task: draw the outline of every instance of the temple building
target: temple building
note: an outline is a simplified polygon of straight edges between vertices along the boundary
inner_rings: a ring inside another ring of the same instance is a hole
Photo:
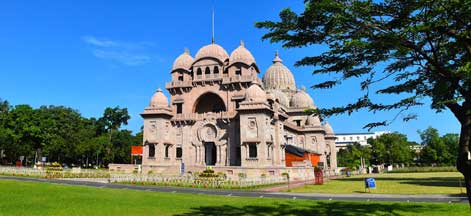
[[[292,73],[283,63],[277,52],[271,64],[260,79],[260,70],[252,54],[242,43],[229,55],[224,48],[214,42],[200,48],[194,57],[186,50],[176,58],[170,71],[170,81],[164,85],[171,98],[166,97],[162,90],[158,89],[152,97],[149,105],[141,115],[144,119],[144,131],[142,168],[144,172],[165,173],[198,172],[209,166],[218,171],[231,175],[242,173],[249,175],[279,175],[285,171],[299,177],[311,177],[315,166],[331,171],[337,167],[334,134],[332,127],[326,122],[322,123],[318,116],[308,114],[305,110],[316,107],[313,100],[304,89],[298,89]]]

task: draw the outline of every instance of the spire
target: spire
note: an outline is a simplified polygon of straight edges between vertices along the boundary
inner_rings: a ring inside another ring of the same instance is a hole
[[[275,57],[273,60],[273,63],[280,62],[281,64],[282,61],[280,57],[279,59],[279,55],[278,50],[276,50]]]
[[[212,9],[212,44],[216,43],[215,42],[214,29],[214,16],[215,18],[214,13],[214,6]]]

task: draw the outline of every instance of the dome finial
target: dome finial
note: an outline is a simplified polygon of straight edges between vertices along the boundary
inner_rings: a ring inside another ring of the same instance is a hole
[[[303,84],[301,87],[301,91],[302,91],[306,92],[306,88]]]
[[[244,46],[244,41],[242,40],[240,40],[240,46],[244,47],[245,45]]]
[[[189,54],[189,49],[188,48],[184,48],[184,52],[185,54]]]
[[[157,90],[157,92],[162,92],[161,88],[159,87]]]
[[[273,63],[280,62],[281,64],[282,61],[280,57],[279,56],[278,50],[276,50],[275,54],[275,58],[273,59]]]

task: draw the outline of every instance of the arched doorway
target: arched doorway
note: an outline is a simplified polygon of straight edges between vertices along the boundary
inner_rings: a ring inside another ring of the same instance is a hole
[[[205,151],[205,161],[206,165],[211,166],[215,165],[216,163],[217,156],[216,151],[216,146],[214,142],[206,142],[204,143]]]
[[[216,112],[221,112],[226,111],[226,107],[223,100],[216,94],[212,93],[206,93],[202,95],[196,100],[194,111],[195,113],[199,113]]]

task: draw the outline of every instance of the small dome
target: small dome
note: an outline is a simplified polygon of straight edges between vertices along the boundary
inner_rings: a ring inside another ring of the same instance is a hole
[[[306,121],[306,125],[311,126],[321,126],[321,122],[319,117],[316,115],[312,115],[308,116],[308,117]]]
[[[176,70],[177,69],[183,69],[188,70],[190,69],[192,64],[194,61],[193,57],[189,54],[189,50],[187,49],[185,49],[184,53],[183,53],[175,59],[175,60],[172,67],[172,71]]]
[[[312,98],[306,93],[304,89],[302,89],[292,96],[291,100],[290,101],[290,106],[293,108],[315,108],[315,106]]]
[[[285,89],[295,90],[296,88],[294,77],[290,70],[284,65],[282,64],[282,60],[278,57],[278,53],[277,51],[275,57],[273,60],[273,64],[268,68],[263,77],[263,81],[265,89],[274,89],[287,90]]]
[[[257,83],[253,82],[251,86],[246,90],[245,99],[246,101],[255,102],[265,102],[267,99],[267,95],[261,88]]]
[[[270,90],[266,91],[274,95],[275,99],[277,99],[281,105],[286,106],[284,107],[289,107],[289,99],[286,94],[279,90],[273,89],[274,90]]]
[[[248,65],[255,63],[255,60],[253,56],[249,50],[245,48],[243,41],[241,41],[240,46],[235,49],[231,54],[229,59],[230,63],[240,62],[244,63]]]
[[[159,88],[152,97],[151,99],[150,106],[156,108],[167,108],[168,106],[168,101],[167,97],[163,94],[162,90]]]
[[[334,132],[331,126],[327,121],[324,126],[325,133],[328,134],[334,134]]]
[[[196,60],[197,60],[208,57],[215,58],[222,62],[226,61],[229,57],[229,56],[225,49],[220,46],[220,45],[213,43],[208,45],[207,45],[199,49],[195,56]]]

